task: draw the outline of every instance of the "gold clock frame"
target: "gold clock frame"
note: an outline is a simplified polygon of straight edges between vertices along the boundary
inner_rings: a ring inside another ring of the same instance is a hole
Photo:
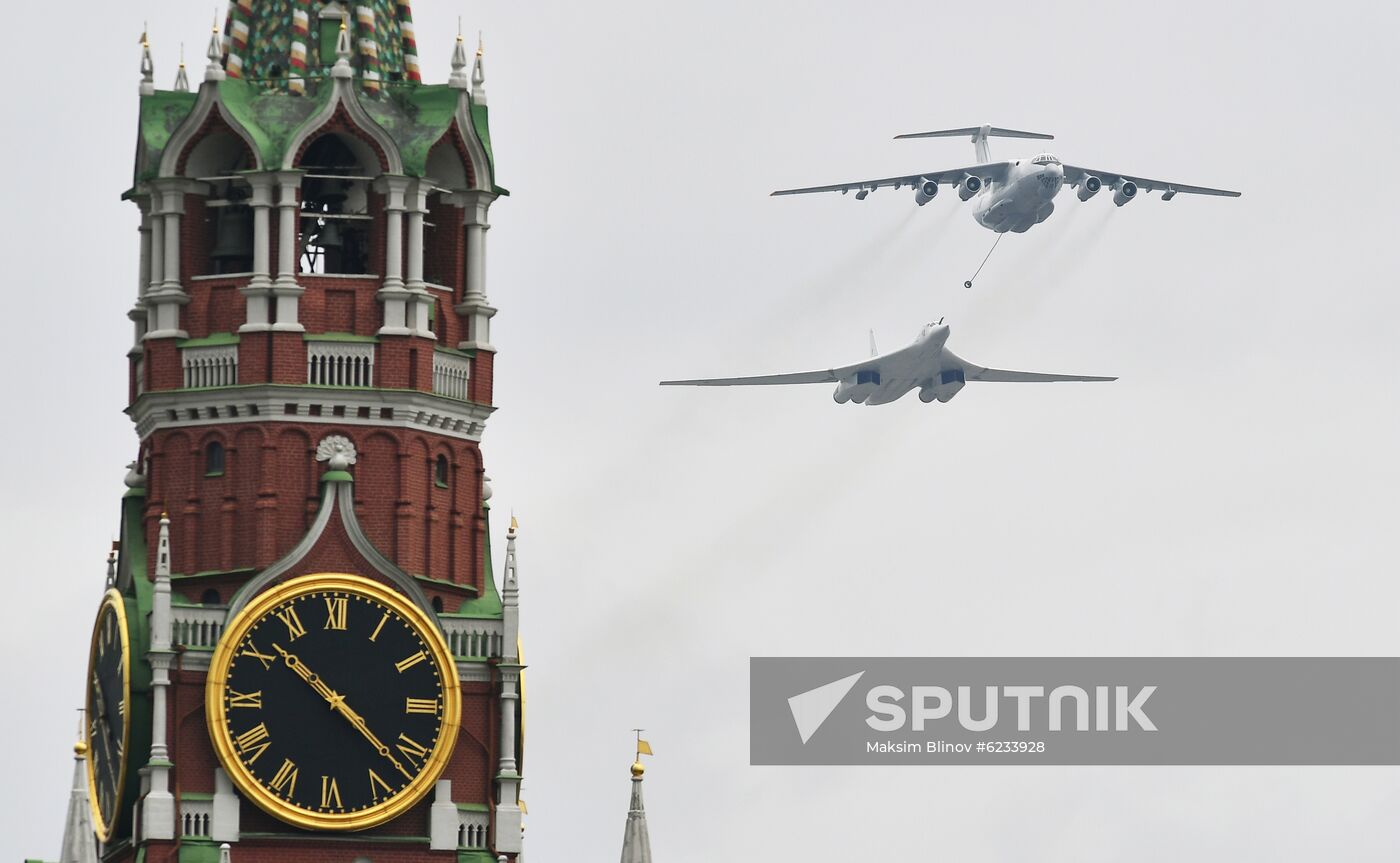
[[[403,596],[379,582],[349,573],[323,572],[290,579],[254,598],[226,627],[211,659],[206,685],[205,709],[210,737],[221,764],[238,790],[263,810],[285,822],[306,829],[350,832],[367,829],[394,819],[422,800],[446,768],[459,735],[461,702],[460,683],[455,661],[436,621]],[[297,596],[329,590],[354,593],[381,603],[401,616],[423,639],[443,681],[442,731],[422,769],[403,791],[380,804],[354,813],[322,813],[309,811],[281,799],[265,790],[236,756],[223,705],[228,670],[236,647],[253,625],[275,607]]]
[[[97,655],[99,637],[103,619],[110,611],[117,619],[122,655],[122,703],[126,712],[124,717],[121,762],[114,797],[112,822],[108,823],[101,812],[96,782],[91,716],[85,716],[83,734],[89,802],[96,836],[104,844],[112,838],[122,806],[130,760],[131,712],[131,646],[124,598],[118,590],[113,588],[106,591],[100,604],[94,624],[90,646],[88,669],[88,681],[89,693]],[[85,695],[84,706],[88,707],[88,699]]]

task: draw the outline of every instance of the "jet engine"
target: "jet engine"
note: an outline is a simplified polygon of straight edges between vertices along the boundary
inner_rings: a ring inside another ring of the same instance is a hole
[[[942,370],[934,381],[930,381],[920,388],[919,399],[925,403],[930,403],[936,399],[941,403],[948,403],[965,385],[965,377],[963,371],[955,368]]]
[[[939,187],[937,182],[924,178],[920,178],[915,188],[915,201],[918,206],[923,206],[936,197]]]
[[[1084,180],[1079,184],[1078,197],[1080,201],[1087,201],[1101,190],[1102,186],[1102,179],[1092,175],[1084,178]]]
[[[970,175],[964,175],[959,184],[959,196],[962,201],[967,201],[981,190],[983,185],[981,178]]]
[[[1124,180],[1115,186],[1114,201],[1115,205],[1121,207],[1136,196],[1138,189],[1137,185],[1131,181]]]

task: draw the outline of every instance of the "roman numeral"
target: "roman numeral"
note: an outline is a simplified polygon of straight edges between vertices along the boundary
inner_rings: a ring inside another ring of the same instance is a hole
[[[298,770],[295,764],[289,759],[284,759],[284,762],[272,779],[270,785],[273,790],[280,792],[289,797],[294,796],[295,785],[298,775]]]
[[[345,631],[348,611],[348,599],[344,597],[325,597],[327,609],[327,619],[324,629]]]
[[[253,764],[270,746],[270,736],[263,722],[237,736],[234,742],[241,755],[246,755],[251,752],[251,757],[246,758],[246,763]]]
[[[406,699],[406,713],[411,714],[423,714],[434,715],[437,713],[438,705],[437,699],[427,699],[408,697]]]
[[[385,612],[375,628],[369,640],[373,642],[376,641],[378,635],[382,629],[389,615],[388,612]]]
[[[112,793],[105,785],[99,789],[99,810],[106,816],[111,815],[112,803]]]
[[[262,691],[257,691],[250,693],[241,693],[233,690],[229,690],[229,708],[262,708]]]
[[[335,778],[322,775],[321,802],[322,809],[329,808],[343,808],[336,780]]]
[[[254,643],[250,639],[247,643],[247,647],[239,652],[238,656],[249,656],[257,659],[262,662],[265,670],[269,669],[274,662],[276,657],[259,652]]]
[[[293,641],[305,634],[306,630],[301,623],[294,607],[290,606],[276,612],[276,616],[287,626],[289,640]]]
[[[422,757],[427,754],[428,750],[420,744],[405,735],[401,733],[399,739],[395,746],[403,755],[408,760],[417,768]]]
[[[427,658],[426,654],[421,650],[394,664],[397,670],[401,673],[415,665],[423,661]]]
[[[373,769],[369,769],[368,771],[372,797],[373,801],[377,802],[380,796],[379,792],[381,787],[386,794],[390,795],[394,794],[392,789]]]
[[[126,702],[124,698],[118,700],[118,715],[124,719],[126,716]]]

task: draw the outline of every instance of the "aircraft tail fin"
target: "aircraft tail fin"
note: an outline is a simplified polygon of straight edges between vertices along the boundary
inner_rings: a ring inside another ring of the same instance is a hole
[[[872,328],[869,332],[869,337],[870,355],[872,358],[878,356],[874,330]]]
[[[956,137],[968,134],[975,146],[977,158],[981,165],[991,162],[988,140],[991,136],[1051,140],[1055,137],[1050,134],[1009,129],[984,125],[979,127],[971,127],[914,133],[897,134],[896,139],[926,138],[933,137]]]

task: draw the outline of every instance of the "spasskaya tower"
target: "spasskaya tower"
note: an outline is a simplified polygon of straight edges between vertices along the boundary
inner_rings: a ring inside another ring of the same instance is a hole
[[[120,539],[94,625],[83,750],[95,857],[107,863],[189,861],[514,861],[521,851],[522,692],[513,523],[497,585],[489,539],[489,491],[479,444],[495,402],[485,248],[489,208],[506,191],[496,186],[480,47],[472,58],[459,35],[446,85],[421,81],[409,0],[237,0],[209,42],[203,74],[179,69],[172,90],[158,90],[144,38],[134,185],[125,195],[140,213],[140,269],[133,307],[129,413],[140,439],[122,503]]]

